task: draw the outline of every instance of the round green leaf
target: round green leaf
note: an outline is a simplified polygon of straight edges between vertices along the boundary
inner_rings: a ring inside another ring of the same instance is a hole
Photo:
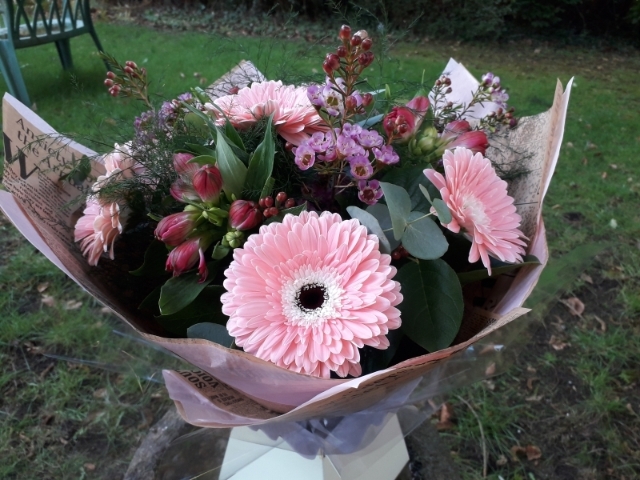
[[[411,212],[408,218],[408,223],[402,241],[403,247],[412,255],[417,258],[425,260],[432,260],[440,257],[448,250],[448,242],[437,224],[425,214],[420,212]]]

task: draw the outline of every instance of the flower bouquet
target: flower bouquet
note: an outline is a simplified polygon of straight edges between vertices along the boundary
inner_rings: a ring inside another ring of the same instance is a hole
[[[370,35],[342,26],[337,47],[324,61],[325,83],[294,86],[268,80],[250,63],[245,61],[206,90],[195,89],[157,107],[148,99],[146,71],[133,63],[108,59],[114,69],[104,82],[113,96],[136,96],[151,108],[135,120],[135,138],[102,156],[60,135],[8,94],[4,98],[5,169],[0,206],[23,234],[61,269],[154,344],[165,348],[195,366],[195,371],[163,371],[167,388],[184,420],[201,427],[227,427],[334,417],[377,408],[389,412],[415,400],[419,385],[429,385],[422,398],[445,390],[446,365],[467,365],[479,355],[469,347],[527,311],[521,306],[534,287],[548,257],[541,208],[559,153],[569,95],[558,85],[552,109],[542,114],[517,120],[498,77],[488,73],[478,83],[463,66],[452,60],[431,88],[422,85],[411,99],[394,99],[390,89],[366,89],[362,75],[374,60]]]

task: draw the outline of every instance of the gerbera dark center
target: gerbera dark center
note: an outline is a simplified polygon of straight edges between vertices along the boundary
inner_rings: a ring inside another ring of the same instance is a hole
[[[320,284],[309,284],[303,286],[298,292],[296,300],[299,308],[306,311],[312,311],[321,308],[327,299],[327,293],[325,287]]]

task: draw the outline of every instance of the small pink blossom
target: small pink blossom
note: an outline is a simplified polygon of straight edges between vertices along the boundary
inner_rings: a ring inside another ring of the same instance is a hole
[[[397,270],[390,264],[391,256],[379,252],[377,236],[367,234],[366,229],[356,220],[343,221],[338,214],[303,212],[298,216],[286,215],[282,223],[277,222],[261,227],[259,233],[249,237],[243,248],[234,249],[233,261],[225,273],[224,287],[228,291],[221,296],[223,314],[230,316],[226,327],[239,346],[249,353],[287,369],[328,379],[332,370],[341,377],[362,375],[359,349],[366,345],[379,349],[388,349],[387,331],[400,328],[400,312],[395,308],[402,300],[399,283],[392,280]]]
[[[382,199],[383,193],[380,187],[379,181],[375,180],[368,181],[364,180],[360,180],[358,183],[358,197],[362,202],[367,204],[372,205],[376,204],[381,197]]]
[[[373,167],[367,157],[362,155],[356,155],[348,158],[350,166],[351,175],[356,179],[361,180],[366,180],[372,176],[374,172]]]
[[[457,148],[453,151],[446,150],[443,157],[444,176],[432,169],[424,170],[425,175],[439,190],[445,203],[451,211],[452,221],[444,226],[456,234],[462,230],[471,238],[472,244],[468,259],[472,264],[481,259],[484,266],[491,272],[489,255],[499,258],[503,262],[521,262],[526,244],[523,240],[524,236],[519,229],[521,218],[516,212],[513,198],[507,194],[507,183],[498,177],[489,160],[479,153],[474,154],[470,149]]]
[[[292,151],[295,155],[294,161],[298,167],[302,170],[307,170],[313,166],[315,162],[316,157],[316,153],[313,148],[305,143],[304,143],[297,147]]]

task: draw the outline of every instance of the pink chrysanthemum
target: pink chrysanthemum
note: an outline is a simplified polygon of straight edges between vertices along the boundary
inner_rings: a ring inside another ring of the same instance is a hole
[[[481,259],[484,266],[491,272],[489,254],[505,262],[520,262],[524,253],[524,236],[519,229],[521,218],[516,212],[513,198],[507,194],[507,183],[498,177],[490,161],[480,153],[473,154],[471,150],[464,148],[456,148],[453,152],[449,150],[445,151],[443,158],[445,177],[431,168],[424,170],[425,175],[439,190],[452,215],[452,221],[444,226],[457,234],[461,229],[471,237],[472,244],[468,260],[473,263]]]
[[[399,282],[391,280],[397,269],[390,265],[391,257],[379,252],[377,239],[355,220],[343,221],[338,214],[303,212],[299,216],[287,215],[282,222],[262,226],[258,234],[250,236],[244,247],[234,250],[234,260],[226,271],[224,285],[227,291],[221,297],[223,313],[229,316],[227,329],[245,351],[265,360],[294,371],[326,378],[334,371],[341,377],[348,375],[359,376],[361,372],[359,349],[365,345],[384,350],[390,345],[385,334],[400,327],[400,311],[394,307],[402,301]]]
[[[83,254],[87,257],[88,263],[93,266],[96,266],[103,252],[108,252],[111,259],[114,259],[113,247],[115,240],[122,231],[121,214],[120,209],[117,203],[108,203],[101,205],[99,201],[94,197],[88,197],[83,215],[77,222],[75,228],[74,237],[76,242],[80,242],[80,246]]]
[[[329,130],[308,99],[305,87],[285,86],[279,81],[253,82],[250,87],[241,88],[237,94],[224,96],[217,99],[210,103],[205,104],[205,109],[218,119],[219,123],[224,124],[226,116],[234,127],[241,129],[249,127],[262,118],[274,114],[274,125],[279,135],[292,144],[298,146],[315,132]]]

